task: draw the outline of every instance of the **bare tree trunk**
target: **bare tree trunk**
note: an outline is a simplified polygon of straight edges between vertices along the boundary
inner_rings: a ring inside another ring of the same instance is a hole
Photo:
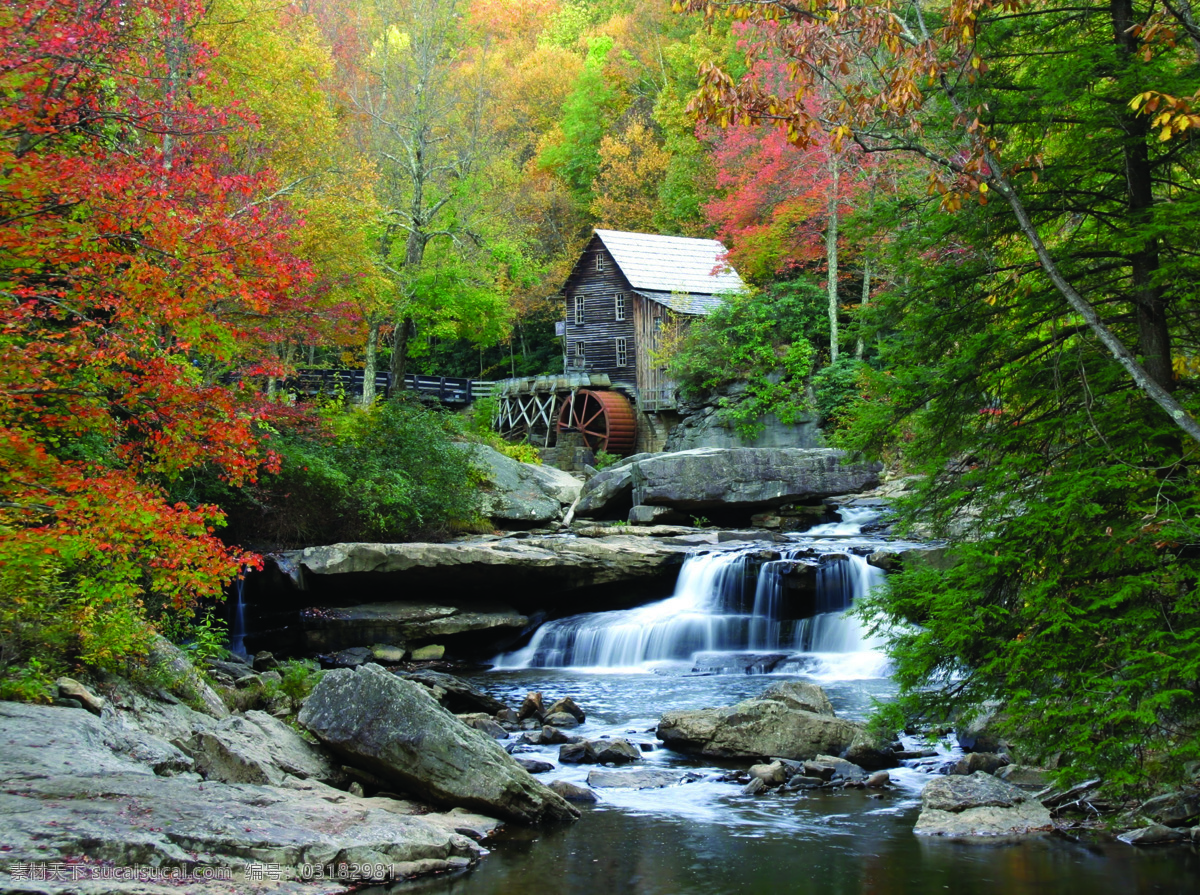
[[[830,363],[836,362],[839,354],[838,313],[838,256],[837,252],[839,171],[838,156],[831,152],[830,160],[831,183],[828,210],[828,217],[826,229],[826,246],[828,277],[828,310],[830,326]]]
[[[366,345],[364,364],[364,374],[361,401],[363,407],[368,407],[374,402],[376,395],[375,382],[377,366],[377,350],[380,331],[380,323],[375,318],[368,321],[368,333]]]

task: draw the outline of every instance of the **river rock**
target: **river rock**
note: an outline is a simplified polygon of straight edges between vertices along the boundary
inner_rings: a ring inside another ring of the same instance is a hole
[[[505,604],[485,601],[463,601],[456,605],[414,600],[394,600],[353,606],[304,610],[300,615],[300,627],[303,633],[305,648],[315,652],[340,651],[334,658],[339,667],[350,667],[376,660],[372,649],[362,644],[425,641],[461,634],[495,630],[517,632],[528,624],[528,618]],[[415,661],[441,657],[437,649],[427,646],[412,651],[411,657]]]
[[[1178,829],[1155,823],[1145,827],[1129,831],[1118,835],[1118,839],[1129,844],[1141,846],[1171,844],[1188,841],[1192,838],[1189,833]]]
[[[658,538],[623,533],[597,537],[532,536],[523,538],[484,536],[443,543],[342,543],[274,554],[269,558],[284,576],[266,578],[278,582],[269,598],[279,604],[316,606],[321,611],[302,613],[299,622],[305,633],[354,622],[343,608],[318,607],[322,598],[332,607],[340,607],[348,590],[377,594],[378,603],[360,599],[360,606],[389,604],[397,608],[377,618],[373,629],[364,616],[356,640],[339,643],[339,647],[385,642],[419,642],[443,638],[452,626],[458,632],[492,631],[517,634],[528,622],[510,607],[531,604],[530,594],[555,594],[558,599],[570,600],[572,591],[620,588],[619,599],[626,600],[630,586],[668,592],[691,545],[662,543]],[[445,595],[439,598],[396,600],[395,594]],[[457,599],[458,594],[488,594],[489,601]],[[404,617],[394,616],[404,606]]]
[[[573,503],[583,483],[567,473],[517,461],[485,445],[462,445],[483,472],[485,482],[480,490],[483,514],[500,524],[522,523],[538,525],[557,520],[561,517],[564,504]]]
[[[1039,790],[1046,788],[1051,782],[1050,772],[1044,768],[1009,764],[997,769],[994,774],[997,778],[1018,786]]]
[[[521,756],[514,756],[515,761],[531,774],[538,774],[548,772],[554,770],[556,766],[553,763],[534,758]]]
[[[60,697],[77,700],[83,708],[97,716],[101,715],[105,705],[105,701],[91,692],[88,688],[78,681],[68,677],[61,677],[55,682]]]
[[[759,778],[768,786],[778,786],[786,782],[788,775],[783,764],[779,760],[768,764],[759,764],[751,766],[748,772],[752,778]]]
[[[523,721],[530,718],[536,719],[540,721],[545,715],[545,711],[542,692],[538,691],[529,693],[525,697],[518,711],[517,721]]]
[[[969,776],[942,776],[927,784],[922,792],[922,809],[913,832],[919,835],[944,836],[953,838],[999,836],[1014,836],[1049,830],[1054,827],[1049,810],[1023,790],[983,772],[977,772]]]
[[[764,780],[758,777],[754,777],[747,783],[741,791],[743,795],[756,795],[767,790],[768,786]]]
[[[607,763],[622,764],[641,760],[641,752],[625,738],[580,740],[578,742],[566,744],[560,748],[559,757],[560,762],[573,764],[588,763],[602,764]]]
[[[868,788],[873,788],[880,789],[887,788],[890,784],[891,780],[890,776],[886,770],[881,770],[873,773],[868,776],[865,783]]]
[[[828,755],[818,755],[815,759],[802,763],[805,775],[822,777],[825,781],[837,776],[846,780],[857,781],[864,780],[867,775],[863,768],[847,760]]]
[[[410,654],[410,658],[412,662],[441,660],[445,655],[445,646],[438,644],[431,644],[413,650]],[[452,631],[451,633],[459,633],[459,631]]]
[[[588,785],[595,788],[650,789],[662,788],[678,784],[685,776],[684,772],[662,769],[643,768],[613,769],[598,768],[590,771],[587,778]]]
[[[634,504],[664,506],[688,512],[715,508],[751,511],[774,508],[790,503],[858,491],[878,484],[882,463],[852,461],[844,451],[828,449],[772,448],[704,448],[652,456],[631,465]]]
[[[693,656],[692,673],[701,674],[715,673],[720,674],[730,673],[735,674],[769,674],[781,663],[788,659],[789,653],[746,653],[700,652]]]
[[[951,768],[949,773],[955,775],[968,776],[978,771],[993,775],[1000,769],[1009,763],[1007,756],[995,753],[979,752],[975,752],[962,756]]]
[[[579,786],[564,780],[557,780],[549,783],[550,788],[568,801],[578,803],[592,804],[598,801],[596,794],[588,788]]]
[[[579,813],[527,773],[491,737],[464,724],[439,705],[422,687],[391,675],[378,666],[367,665],[353,671],[339,670],[326,674],[314,689],[300,713],[299,723],[341,756],[421,797],[452,806],[459,806],[523,823],[574,819]]]
[[[407,653],[405,647],[392,644],[373,644],[370,649],[373,659],[380,664],[387,665],[395,665],[403,661]]]
[[[281,785],[289,775],[304,779],[310,778],[333,784],[340,782],[342,776],[338,766],[323,750],[307,742],[292,728],[270,715],[260,711],[251,711],[242,716],[232,716],[197,733],[192,742],[191,752],[196,768],[206,779],[224,782]]]
[[[375,809],[318,781],[288,778],[284,787],[245,784],[229,785],[213,780],[200,783],[197,774],[163,776],[122,745],[136,732],[154,741],[156,736],[138,729],[136,717],[117,706],[102,719],[78,710],[0,702],[0,817],[6,865],[70,861],[88,870],[89,865],[192,867],[198,864],[232,869],[233,882],[190,883],[188,892],[233,895],[259,888],[242,876],[247,861],[277,864],[290,870],[303,862],[324,865],[341,861],[394,864],[397,877],[468,868],[485,852],[470,839],[454,830],[472,825],[459,818],[447,821],[444,815],[401,817]],[[111,882],[98,888],[86,878],[58,886],[39,884],[35,891],[79,892],[160,891],[139,883],[127,888]]]
[[[881,742],[864,730],[857,736],[844,755],[847,760],[869,771],[877,771],[899,766],[899,761],[891,744]]]
[[[543,720],[545,724],[559,728],[572,728],[578,726],[580,723],[574,715],[566,712],[548,712]]]
[[[586,720],[586,716],[584,712],[569,695],[555,701],[547,710],[547,714],[567,713],[571,715],[577,722],[582,723]]]
[[[189,659],[173,644],[158,634],[154,639],[148,658],[149,662],[168,683],[167,688],[169,692],[197,710],[218,719],[228,717],[230,713],[223,700],[199,674]]]
[[[628,521],[630,525],[641,526],[687,524],[691,521],[689,517],[678,511],[668,507],[639,505],[631,508],[628,515]]]
[[[366,663],[374,661],[371,649],[364,647],[352,647],[339,650],[329,657],[329,664],[336,668],[356,668]]]
[[[581,518],[624,518],[632,508],[633,481],[631,464],[627,462],[601,471],[590,479],[582,488],[579,502],[576,507],[576,517]]]
[[[477,687],[457,676],[425,669],[401,674],[399,676],[426,686],[433,692],[438,693],[436,697],[443,706],[454,714],[483,713],[494,716],[508,710],[503,702],[487,694]]]
[[[479,730],[496,740],[503,740],[511,738],[509,732],[505,729],[490,716],[484,713],[469,713],[465,714],[455,714],[461,721],[474,729]]]
[[[759,698],[776,701],[795,709],[833,717],[835,713],[826,693],[820,686],[805,681],[786,681],[773,684],[764,691]]]
[[[774,685],[761,695],[729,707],[669,712],[664,714],[657,728],[657,735],[669,748],[713,757],[736,758],[759,758],[774,757],[798,760],[812,759],[821,754],[840,754],[848,748],[862,729],[862,725],[837,718],[829,711],[820,713],[797,707],[804,704],[822,708],[829,704],[807,688],[816,686],[796,682],[797,688],[788,684]]]
[[[1152,798],[1143,803],[1139,810],[1141,814],[1159,824],[1170,827],[1183,826],[1200,817],[1200,790],[1189,787]]]

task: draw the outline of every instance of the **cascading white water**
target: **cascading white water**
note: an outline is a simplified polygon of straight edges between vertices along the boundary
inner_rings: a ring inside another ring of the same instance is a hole
[[[540,627],[526,648],[496,658],[499,668],[557,667],[632,668],[654,661],[691,659],[698,652],[796,650],[808,654],[864,654],[861,668],[883,667],[859,620],[846,617],[845,610],[885,578],[861,556],[839,552],[823,556],[816,575],[815,616],[799,620],[784,618],[785,580],[801,554],[811,554],[812,546],[784,551],[781,559],[763,562],[758,571],[751,604],[747,582],[748,563],[755,549],[689,556],[681,569],[673,597],[637,609],[585,614],[554,620]],[[842,510],[843,522],[820,526],[809,533],[821,537],[853,535],[878,513],[874,510]]]
[[[697,651],[731,650],[744,643],[751,616],[726,611],[728,602],[736,603],[745,574],[746,553],[691,555],[681,568],[673,597],[637,609],[586,614],[550,621],[538,629],[527,648],[499,657],[496,662],[498,668],[550,667],[632,667],[649,661],[690,658]]]
[[[239,578],[234,581],[235,605],[230,629],[228,649],[237,656],[246,656],[244,643],[245,635],[245,611],[243,595],[244,579]]]

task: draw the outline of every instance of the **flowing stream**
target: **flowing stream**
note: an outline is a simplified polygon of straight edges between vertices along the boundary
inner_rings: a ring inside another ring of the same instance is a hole
[[[473,677],[473,682],[514,706],[530,691],[541,690],[548,700],[570,695],[589,715],[575,732],[587,737],[622,736],[642,746],[643,766],[693,771],[693,782],[654,790],[598,789],[599,804],[585,807],[579,823],[552,829],[507,828],[488,844],[494,851],[471,873],[369,891],[512,895],[550,890],[570,895],[708,895],[796,893],[1065,893],[1194,892],[1200,890],[1200,865],[1194,849],[1140,850],[1113,841],[1074,841],[1057,835],[1010,843],[967,844],[919,838],[912,833],[922,787],[937,766],[955,758],[945,746],[919,766],[893,769],[891,791],[836,790],[747,796],[720,776],[747,763],[694,758],[659,748],[653,730],[665,711],[731,704],[759,693],[776,679],[811,679],[824,686],[839,716],[862,721],[875,701],[895,694],[883,654],[846,609],[884,579],[862,556],[880,543],[860,536],[860,526],[874,518],[872,511],[844,510],[842,522],[814,528],[764,556],[762,546],[711,551],[688,557],[672,596],[633,610],[577,615],[543,624],[526,648],[497,658],[495,670]],[[802,619],[789,610],[788,578],[798,563],[815,564],[815,590],[804,605],[816,611]],[[524,745],[519,752],[559,766],[539,778],[584,784],[592,766],[558,765],[557,748]],[[770,654],[773,674],[747,674],[755,654]],[[696,673],[710,665],[737,673]]]

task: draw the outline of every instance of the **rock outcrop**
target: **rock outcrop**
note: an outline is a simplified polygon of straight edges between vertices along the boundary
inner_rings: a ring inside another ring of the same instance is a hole
[[[364,651],[360,661],[334,663],[348,667],[374,660],[374,652],[362,645],[398,641],[409,643],[428,641],[466,633],[491,632],[519,632],[529,623],[529,619],[511,607],[498,602],[462,601],[455,605],[413,600],[396,600],[355,606],[314,609],[300,613],[300,625],[304,638],[304,649],[311,652],[331,652],[359,648]]]
[[[774,685],[758,696],[729,707],[667,712],[657,726],[657,735],[667,747],[680,751],[725,758],[758,758],[775,757],[796,760],[812,759],[820,755],[839,755],[848,749],[862,729],[862,725],[836,717],[822,689],[814,685],[801,682],[789,682]]]
[[[969,776],[949,776],[936,778],[926,785],[922,792],[922,810],[914,829],[918,835],[941,836],[954,838],[989,837],[1010,837],[1051,830],[1053,823],[1048,809],[1024,790],[978,770]]]
[[[474,842],[496,826],[490,819],[463,814],[394,813],[404,805],[389,799],[360,799],[314,779],[330,766],[311,745],[298,758],[293,743],[280,742],[282,723],[253,718],[238,735],[240,745],[262,755],[261,775],[279,781],[279,785],[219,783],[218,774],[205,780],[194,770],[208,766],[207,746],[193,738],[198,732],[235,730],[238,716],[220,721],[187,709],[124,693],[100,718],[78,709],[0,702],[0,814],[5,864],[61,862],[70,869],[57,882],[38,883],[40,892],[147,892],[160,890],[137,880],[103,883],[102,890],[87,881],[104,865],[220,869],[203,882],[198,875],[186,890],[207,895],[232,895],[261,887],[244,877],[246,862],[278,864],[283,881],[296,877],[300,863],[326,867],[340,862],[390,865],[395,878],[465,869],[486,853]],[[163,737],[196,744],[194,758]],[[282,770],[287,767],[314,775],[304,780]]]
[[[713,509],[751,513],[795,503],[860,491],[878,484],[881,464],[851,461],[843,450],[783,448],[704,448],[661,454],[637,455],[591,479],[584,488],[575,515],[585,518],[625,517],[633,507],[663,507],[686,513]],[[651,510],[638,510],[637,521],[650,521]]]
[[[423,686],[399,678],[372,664],[353,670],[337,670],[326,674],[311,694],[299,717],[299,723],[319,738],[329,748],[355,764],[417,796],[443,805],[466,808],[524,823],[570,820],[578,816],[577,810],[532,777],[486,733],[471,728],[439,705]]]
[[[579,495],[584,482],[561,470],[517,461],[485,445],[463,445],[484,475],[485,483],[481,489],[483,513],[499,525],[541,525],[561,518],[565,507],[570,506]]]

